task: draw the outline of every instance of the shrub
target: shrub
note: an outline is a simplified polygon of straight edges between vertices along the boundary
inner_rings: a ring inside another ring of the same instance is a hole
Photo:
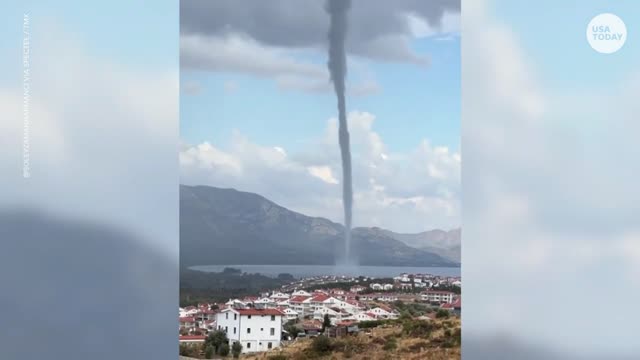
[[[321,353],[319,354],[330,352],[332,347],[331,346],[331,342],[329,338],[323,335],[316,337],[313,341],[312,345],[312,349],[317,353]]]
[[[448,318],[450,316],[450,312],[446,310],[442,309],[439,309],[436,314],[436,318]]]
[[[382,325],[383,322],[379,320],[372,320],[370,321],[363,321],[358,323],[358,327],[361,329],[365,329],[378,327],[378,326]]]
[[[408,351],[412,353],[419,352],[423,349],[425,349],[429,347],[429,345],[427,342],[423,341],[412,344],[408,347],[407,348]]]
[[[221,330],[217,330],[209,334],[205,341],[205,347],[209,346],[213,347],[214,352],[220,354],[220,349],[223,344],[228,344],[228,338],[225,332]]]
[[[220,345],[218,352],[218,354],[225,357],[229,355],[230,349],[228,344],[227,343]]]
[[[214,353],[214,349],[213,346],[209,345],[208,344],[205,348],[205,357],[206,359],[210,359],[212,358]]]
[[[272,355],[268,357],[268,360],[288,360],[287,356],[286,356],[282,354],[278,354],[276,355]]]
[[[395,338],[391,338],[387,340],[383,347],[383,348],[385,351],[389,351],[397,349],[397,342]]]
[[[234,359],[235,358],[239,358],[240,355],[242,350],[242,345],[238,342],[234,342],[234,343],[232,346],[231,351]]]
[[[434,325],[428,321],[424,321],[416,320],[414,321],[406,321],[403,325],[403,332],[409,336],[422,337],[428,337],[434,329]]]

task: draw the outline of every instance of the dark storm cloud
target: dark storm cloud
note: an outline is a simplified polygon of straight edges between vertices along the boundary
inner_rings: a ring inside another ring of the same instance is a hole
[[[281,0],[259,1],[218,0],[214,1],[202,0],[182,0],[180,7],[181,34],[188,35],[221,36],[228,33],[240,33],[251,37],[262,44],[270,46],[294,48],[321,47],[326,46],[326,33],[329,26],[329,18],[323,8],[324,2],[317,0]],[[405,14],[411,13],[425,20],[431,27],[438,28],[445,12],[460,13],[460,0],[437,0],[433,1],[417,0],[358,0],[353,2],[350,12],[350,28],[346,46],[349,53],[387,61],[423,62],[401,38],[411,33]]]

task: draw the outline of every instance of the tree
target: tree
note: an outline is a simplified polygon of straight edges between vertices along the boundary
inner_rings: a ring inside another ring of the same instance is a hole
[[[213,347],[214,351],[214,352],[219,354],[220,347],[224,344],[228,344],[228,338],[225,332],[221,330],[217,330],[209,334],[205,341],[205,347],[209,345]]]
[[[443,309],[439,309],[436,314],[436,318],[448,318],[450,315],[449,311]]]
[[[198,355],[199,349],[195,346],[192,344],[180,344],[180,350],[179,352],[181,356],[194,357]]]
[[[235,358],[239,358],[240,355],[242,351],[242,345],[238,342],[234,342],[233,347],[232,345],[231,351],[234,359]]]
[[[214,349],[213,346],[209,345],[208,344],[205,348],[205,357],[206,359],[210,359],[212,358],[214,353]]]
[[[326,329],[327,328],[331,326],[331,321],[328,314],[325,314],[324,317],[322,327],[322,329],[323,333]]]
[[[296,338],[298,333],[302,330],[294,324],[297,322],[295,320],[291,320],[284,324],[283,328],[286,332],[287,331],[292,338]]]
[[[218,354],[224,357],[228,356],[230,351],[230,349],[228,343],[225,343],[220,346],[220,348]]]

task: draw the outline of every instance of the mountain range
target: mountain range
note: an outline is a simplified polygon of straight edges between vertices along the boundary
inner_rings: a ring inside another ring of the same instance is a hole
[[[194,186],[180,185],[180,260],[182,266],[238,264],[292,264],[325,265],[335,264],[344,252],[344,226],[324,218],[307,216],[287,209],[257,194],[208,186]],[[416,234],[400,234],[385,229],[360,227],[352,229],[351,253],[360,265],[385,266],[460,266],[460,229],[448,231],[434,230]]]

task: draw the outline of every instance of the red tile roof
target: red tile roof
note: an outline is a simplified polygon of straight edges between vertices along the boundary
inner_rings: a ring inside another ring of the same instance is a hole
[[[180,317],[179,320],[179,322],[194,322],[196,321],[194,317]]]
[[[453,303],[454,304],[452,304],[454,308],[461,308],[461,297],[457,298]]]
[[[270,308],[272,309],[234,309],[241,315],[273,315],[280,316],[284,314],[280,311],[280,310]]]
[[[316,302],[322,302],[330,298],[331,297],[325,294],[317,294],[312,297],[311,301]]]
[[[292,302],[302,302],[310,297],[306,296],[295,296],[289,299],[290,304]]]
[[[180,335],[179,338],[179,340],[205,340],[207,336],[203,335]]]

